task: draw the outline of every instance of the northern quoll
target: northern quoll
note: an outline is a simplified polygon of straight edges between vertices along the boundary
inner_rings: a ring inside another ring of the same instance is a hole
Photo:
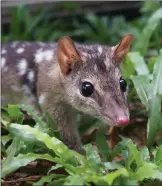
[[[76,112],[78,111],[104,120],[109,125],[124,125],[129,123],[129,113],[127,103],[127,83],[123,78],[120,69],[120,65],[130,48],[133,38],[132,34],[126,34],[117,45],[111,47],[109,46],[95,44],[91,45],[82,45],[78,43],[74,43],[69,37],[61,37],[57,43],[29,42],[14,42],[2,44],[1,57],[2,87],[2,98],[1,96],[2,105],[13,104],[26,104],[31,106],[41,112],[45,109],[55,118],[58,129],[60,132],[64,141],[70,148],[79,152],[82,152],[82,145],[77,131],[76,120]]]

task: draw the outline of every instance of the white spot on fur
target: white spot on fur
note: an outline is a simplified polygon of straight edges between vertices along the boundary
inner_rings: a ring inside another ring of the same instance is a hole
[[[42,47],[40,50],[39,48],[36,52],[35,57],[35,61],[36,63],[40,63],[43,59],[43,54]]]
[[[45,60],[49,61],[53,59],[53,51],[52,50],[48,50],[44,52],[44,54]]]
[[[34,77],[35,75],[33,71],[30,71],[27,76],[28,80],[31,82],[35,81],[34,80]]]
[[[49,61],[53,59],[53,50],[50,50],[42,51],[42,49],[41,49],[37,50],[37,51],[35,55],[35,62],[37,63],[41,63],[43,61]]]
[[[1,68],[4,68],[6,61],[6,59],[5,58],[1,58]]]
[[[7,51],[4,49],[2,49],[2,52],[0,53],[5,54]]]
[[[98,47],[98,51],[101,55],[103,50],[101,46]]]
[[[20,54],[24,52],[24,48],[19,48],[15,51],[19,54]]]
[[[99,46],[98,49],[99,54],[102,54],[102,50],[103,51],[101,46]]]
[[[43,104],[45,100],[45,95],[41,94],[43,95],[40,95],[38,100],[39,104]]]
[[[19,62],[18,67],[19,75],[21,76],[25,74],[27,69],[27,64],[28,64],[26,59],[21,59]]]

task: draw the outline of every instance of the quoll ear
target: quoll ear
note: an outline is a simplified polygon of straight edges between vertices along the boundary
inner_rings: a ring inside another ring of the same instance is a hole
[[[128,34],[124,36],[118,45],[115,46],[115,49],[113,55],[113,59],[116,61],[114,62],[120,63],[122,62],[129,51],[131,45],[133,40],[133,36],[132,34]]]
[[[72,63],[79,62],[81,61],[81,58],[76,48],[75,47],[74,43],[71,38],[64,36],[65,37],[61,37],[58,41],[57,56],[58,62],[60,66],[61,70],[63,74],[67,75],[70,71],[71,70],[70,67]]]

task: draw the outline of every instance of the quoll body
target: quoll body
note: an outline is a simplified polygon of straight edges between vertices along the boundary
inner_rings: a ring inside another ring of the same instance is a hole
[[[109,125],[119,125],[128,124],[129,120],[129,113],[127,103],[127,90],[126,83],[122,76],[120,69],[120,64],[129,50],[133,37],[131,34],[127,34],[117,45],[111,47],[109,46],[95,44],[91,45],[82,45],[74,42],[68,37],[63,37],[59,39],[57,43],[31,42],[14,42],[2,44],[1,57],[1,67],[2,77],[1,81],[2,85],[2,93],[1,97],[2,105],[13,104],[26,104],[32,106],[40,112],[47,110],[55,119],[59,130],[65,143],[72,149],[82,153],[82,145],[77,131],[76,120],[76,112],[80,111],[80,112],[102,119]]]

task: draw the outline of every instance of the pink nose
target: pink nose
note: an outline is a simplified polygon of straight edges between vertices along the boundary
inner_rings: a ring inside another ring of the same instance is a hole
[[[126,116],[124,116],[122,117],[117,120],[117,124],[120,125],[128,125],[129,121],[129,118]]]

